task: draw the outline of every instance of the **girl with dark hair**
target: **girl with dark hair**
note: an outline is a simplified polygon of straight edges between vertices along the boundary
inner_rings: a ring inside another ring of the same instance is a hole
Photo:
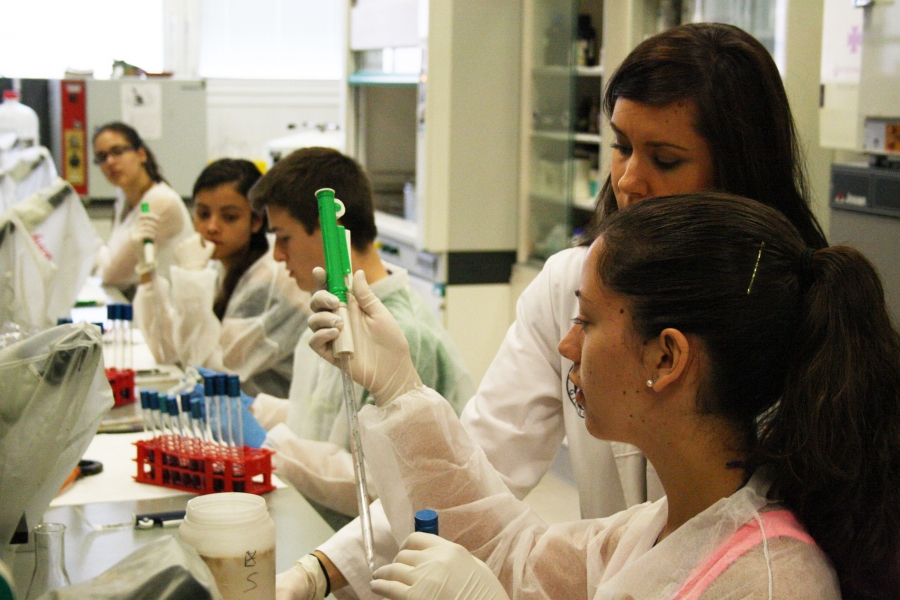
[[[308,294],[299,290],[282,264],[275,262],[266,235],[266,214],[252,210],[247,194],[262,174],[252,162],[239,159],[219,159],[202,170],[193,188],[195,233],[183,241],[175,250],[176,264],[170,270],[171,284],[163,277],[144,276],[135,297],[135,319],[157,361],[163,363],[179,362],[185,366],[197,366],[240,374],[243,389],[253,395],[262,392],[281,397],[288,394],[293,364],[293,350],[303,330],[308,312]]]
[[[609,518],[546,526],[525,503],[515,499],[440,396],[422,385],[403,350],[403,337],[361,277],[355,278],[351,309],[356,347],[351,376],[372,391],[376,404],[360,412],[367,463],[396,535],[409,535],[414,511],[431,507],[439,513],[440,537],[413,533],[394,564],[376,571],[373,592],[388,598],[453,598],[457,590],[494,589],[493,598],[698,599],[747,598],[890,599],[900,590],[900,337],[892,326],[876,269],[857,251],[849,247],[813,248],[781,213],[754,201],[718,192],[651,199],[603,220],[585,261],[577,292],[579,312],[558,350],[575,365],[569,375],[575,403],[591,436],[637,445],[655,465],[667,495],[661,500],[633,507]],[[314,350],[333,361],[328,345],[338,332],[332,313],[319,311],[310,318]],[[322,290],[311,301],[315,308],[332,299]],[[441,581],[447,581],[440,594],[421,595]],[[485,563],[478,564],[448,540],[459,544]]]
[[[579,310],[574,295],[588,247],[603,217],[652,197],[714,189],[744,195],[784,213],[812,248],[826,247],[825,238],[808,205],[803,163],[787,97],[775,63],[763,45],[739,28],[720,24],[693,24],[676,27],[647,39],[629,54],[607,83],[603,106],[613,129],[611,171],[598,200],[596,219],[583,244],[552,256],[517,301],[516,319],[476,392],[459,419],[516,496],[522,498],[539,482],[553,462],[565,438],[583,518],[605,517],[664,494],[658,477],[641,452],[631,444],[596,439],[586,432],[566,389],[566,375],[573,363],[555,350]],[[335,590],[348,582],[361,598],[372,598],[358,527],[352,524],[316,550]],[[390,561],[398,549],[377,507],[374,514],[379,561]],[[299,598],[316,599],[312,587],[301,583],[312,576],[296,567],[279,579]]]
[[[174,262],[174,248],[192,232],[189,214],[182,199],[162,178],[154,156],[134,128],[122,122],[112,122],[99,128],[93,136],[94,160],[110,183],[117,187],[112,230],[109,241],[98,257],[98,272],[104,284],[128,290],[139,282],[139,273],[147,269],[142,264],[144,239],[153,239],[156,245],[157,268],[168,277],[168,269]],[[140,205],[146,201],[150,212],[141,214]]]

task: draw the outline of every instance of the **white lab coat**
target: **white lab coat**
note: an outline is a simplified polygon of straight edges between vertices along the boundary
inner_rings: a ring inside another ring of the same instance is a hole
[[[366,406],[359,415],[367,463],[398,541],[412,533],[414,512],[428,507],[438,511],[441,537],[462,544],[496,574],[512,600],[522,599],[591,598],[595,600],[666,599],[677,597],[687,581],[695,578],[699,568],[716,561],[721,567],[709,569],[696,597],[705,600],[731,598],[840,599],[840,589],[830,560],[795,522],[799,537],[785,535],[760,513],[780,508],[767,500],[768,482],[760,471],[744,487],[701,512],[657,543],[668,517],[667,498],[631,507],[613,516],[548,526],[524,503],[511,494],[478,445],[470,438],[438,393],[423,387],[402,395],[384,407]],[[746,552],[711,560],[724,544],[732,544],[738,530],[745,526],[771,539],[747,547]]]
[[[564,438],[568,438],[569,454],[579,493],[582,518],[609,516],[648,499],[655,500],[662,496],[661,484],[639,450],[632,445],[598,440],[590,435],[568,399],[565,387],[565,378],[572,363],[557,352],[557,345],[568,331],[578,311],[576,293],[587,248],[577,247],[562,251],[549,258],[538,276],[521,295],[517,304],[517,316],[473,398],[467,403],[460,418],[463,426],[481,447],[505,483],[518,498],[523,498],[540,480],[549,468]],[[351,585],[335,592],[337,598],[376,598],[367,587],[371,576],[366,562],[359,523],[351,522],[318,548],[338,567]],[[391,562],[398,551],[380,503],[376,502],[372,509],[378,566]]]
[[[98,272],[104,284],[124,289],[136,285],[140,280],[134,269],[142,259],[142,250],[131,238],[131,230],[139,218],[141,204],[147,201],[150,212],[159,216],[159,228],[156,249],[157,273],[169,279],[169,268],[176,263],[174,251],[182,240],[193,233],[192,220],[182,198],[163,181],[153,185],[142,197],[140,202],[132,209],[128,204],[122,191],[118,188],[114,210],[113,228],[106,246],[98,259]]]
[[[221,321],[214,315],[213,306],[223,272],[216,260],[203,270],[188,270],[172,265],[170,272],[172,284],[158,275],[153,282],[140,285],[134,298],[135,320],[157,361],[163,363],[179,362],[185,366],[198,366],[239,374],[244,392],[254,396],[260,392],[283,395],[289,391],[293,364],[293,350],[305,328],[309,313],[309,294],[300,290],[283,265],[274,260],[271,249],[252,264],[242,276],[232,293]]]

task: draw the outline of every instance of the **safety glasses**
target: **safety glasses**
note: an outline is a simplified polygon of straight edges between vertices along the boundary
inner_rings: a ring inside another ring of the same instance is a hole
[[[133,151],[136,149],[132,146],[114,146],[106,152],[101,151],[94,154],[94,164],[100,165],[106,162],[109,157],[113,157],[117,158],[129,151]]]

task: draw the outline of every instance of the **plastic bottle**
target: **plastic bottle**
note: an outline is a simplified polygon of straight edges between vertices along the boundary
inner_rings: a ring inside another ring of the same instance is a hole
[[[194,547],[209,567],[225,600],[271,600],[275,598],[275,526],[267,510],[265,500],[257,495],[241,493],[217,493],[194,498],[188,501],[185,518],[180,526],[179,535],[184,542]]]
[[[25,147],[35,146],[39,144],[39,121],[36,112],[31,108],[20,103],[18,92],[6,89],[3,93],[3,102],[0,106],[0,133],[6,133],[10,132],[16,134],[20,146]]]

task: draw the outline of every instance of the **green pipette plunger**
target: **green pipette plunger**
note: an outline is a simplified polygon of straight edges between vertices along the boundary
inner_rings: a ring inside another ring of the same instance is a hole
[[[143,240],[143,245],[144,263],[149,265],[155,263],[155,250],[154,241],[148,238]],[[150,213],[148,201],[142,202],[140,207],[141,213],[146,214]]]

